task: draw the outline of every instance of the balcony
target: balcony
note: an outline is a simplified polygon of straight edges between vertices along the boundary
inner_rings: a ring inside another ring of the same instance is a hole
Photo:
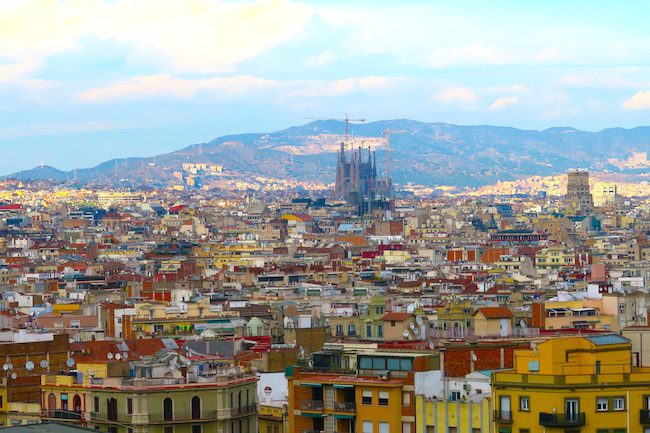
[[[640,423],[643,424],[650,424],[650,409],[644,409],[640,410]]]
[[[41,417],[46,419],[67,420],[81,420],[82,416],[81,411],[56,410],[41,410]]]
[[[247,405],[241,406],[237,408],[231,408],[230,413],[231,417],[235,417],[251,415],[257,413],[258,409],[256,404],[250,404],[252,405]]]
[[[339,412],[355,412],[356,408],[356,406],[354,402],[336,402],[334,406],[334,411]]]
[[[306,400],[301,403],[301,408],[302,410],[313,411],[322,411],[324,407],[324,402],[319,400]]]
[[[539,424],[543,426],[550,427],[580,427],[585,425],[585,415],[586,414],[583,412],[573,414],[553,413],[539,413]]]
[[[513,422],[512,417],[512,412],[508,411],[495,410],[493,414],[493,417],[494,421],[499,423],[506,424],[510,424]]]

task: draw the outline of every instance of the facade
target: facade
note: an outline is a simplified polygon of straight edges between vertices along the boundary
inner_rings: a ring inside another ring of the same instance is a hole
[[[415,396],[416,376],[419,372],[427,372],[439,368],[439,358],[431,354],[400,353],[372,351],[365,352],[359,351],[356,355],[356,370],[344,372],[336,365],[342,354],[332,353],[327,354],[332,358],[330,366],[325,373],[322,369],[302,370],[296,367],[289,367],[286,371],[289,390],[289,432],[298,433],[318,431],[336,433],[377,432],[385,433],[392,432],[412,433],[416,430]]]
[[[587,337],[554,338],[543,342],[530,349],[516,351],[513,370],[499,371],[492,373],[492,391],[494,432],[513,432],[547,433],[558,432],[618,432],[643,433],[650,424],[650,368],[631,367],[631,342],[625,338],[614,334],[600,334]]]
[[[211,370],[207,364],[202,367],[195,365],[184,367],[187,372],[185,376],[178,376],[179,371],[173,372],[158,365],[151,365],[146,377],[166,369],[168,373],[159,378],[143,377],[130,377],[84,378],[80,375],[48,375],[42,377],[42,418],[52,421],[74,423],[110,433],[201,433],[206,432],[241,433],[257,433],[258,407],[256,393],[256,376],[237,368]],[[135,370],[142,372],[142,366],[135,366]]]
[[[360,146],[357,151],[346,152],[345,144],[341,142],[340,149],[337,153],[337,162],[335,186],[335,198],[343,199],[356,208],[358,214],[371,213],[373,209],[379,207],[386,208],[389,204],[386,199],[390,197],[392,187],[390,179],[378,178],[375,153],[368,149],[366,160]]]
[[[416,433],[451,432],[458,432],[489,433],[492,427],[492,411],[491,399],[488,397],[477,401],[469,400],[465,400],[449,401],[446,399],[442,401],[435,399],[428,399],[421,395],[416,395]]]

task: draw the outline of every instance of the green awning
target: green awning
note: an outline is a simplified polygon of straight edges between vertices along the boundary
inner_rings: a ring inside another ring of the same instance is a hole
[[[334,384],[333,387],[335,388],[342,389],[346,389],[353,388],[353,385],[343,384]]]
[[[352,415],[347,415],[335,414],[335,418],[340,419],[345,419],[350,420],[354,419],[354,416]]]
[[[324,414],[320,413],[307,413],[303,412],[302,411],[301,416],[315,418],[323,418],[324,416]]]
[[[318,383],[301,382],[300,385],[303,386],[316,387],[320,387],[323,385]]]

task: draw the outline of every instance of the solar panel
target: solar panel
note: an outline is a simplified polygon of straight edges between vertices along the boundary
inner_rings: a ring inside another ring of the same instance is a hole
[[[626,338],[616,334],[608,334],[606,335],[600,335],[585,337],[597,346],[603,345],[622,344],[631,342]]]

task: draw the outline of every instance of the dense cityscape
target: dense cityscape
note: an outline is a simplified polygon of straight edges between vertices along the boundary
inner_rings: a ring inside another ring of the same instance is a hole
[[[648,1],[385,0],[0,0],[0,433],[650,433],[650,26]]]
[[[241,192],[170,187],[165,190],[100,190],[52,181],[25,183],[7,178],[2,185],[0,210],[2,299],[0,349],[4,352],[0,415],[5,426],[54,421],[111,432],[233,432],[291,433],[541,431],[548,428],[641,431],[650,423],[650,356],[647,283],[650,276],[650,197],[621,197],[614,183],[591,182],[587,170],[572,170],[565,174],[565,194],[417,197],[393,187],[390,178],[379,178],[370,150],[346,152],[342,142],[334,188],[317,197],[290,192],[270,194],[254,190]]]

